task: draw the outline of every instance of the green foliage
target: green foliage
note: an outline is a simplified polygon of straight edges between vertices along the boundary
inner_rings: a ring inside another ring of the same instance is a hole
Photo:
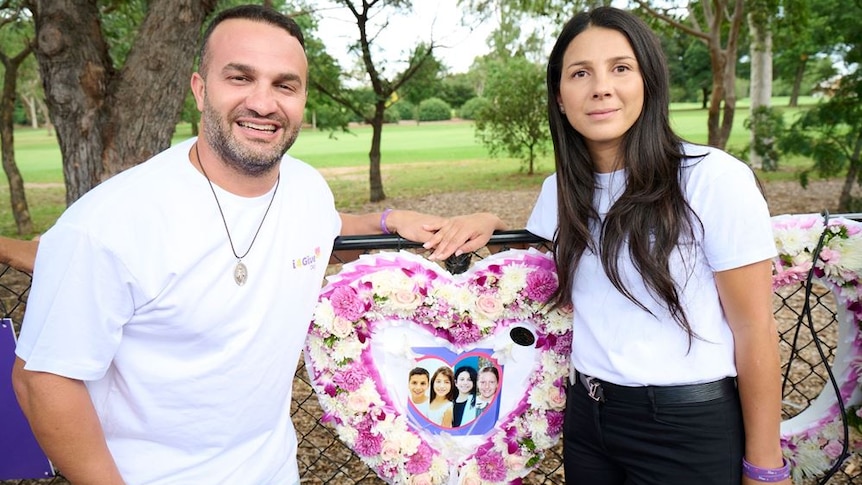
[[[314,110],[306,109],[305,116],[306,123],[313,124],[316,129],[332,132],[341,130],[345,131],[351,117],[349,112],[344,108],[338,105],[331,103],[323,103],[318,105]]]
[[[454,108],[458,109],[467,101],[476,95],[476,91],[469,75],[465,73],[458,73],[458,74],[447,76],[443,79],[442,91],[440,97]]]
[[[779,146],[783,153],[803,155],[813,160],[813,166],[801,174],[800,180],[804,186],[811,170],[823,177],[834,176],[846,171],[847,182],[859,182],[862,175],[862,161],[859,156],[862,151],[862,106],[859,101],[862,96],[862,73],[857,72],[843,76],[839,88],[833,97],[804,112],[792,126],[780,135]],[[839,202],[839,209],[847,210],[851,201],[849,192],[846,185]]]
[[[16,101],[14,107],[13,117],[12,118],[13,124],[23,125],[28,123],[28,114],[24,106],[21,102]]]
[[[423,101],[419,105],[419,121],[437,121],[450,120],[452,117],[452,109],[450,105],[441,99],[437,98],[430,98]]]
[[[490,101],[476,113],[476,126],[477,136],[493,155],[506,154],[512,157],[521,158],[528,168],[528,173],[533,174],[535,160],[538,155],[546,153],[550,136],[547,121],[545,75],[543,67],[532,63],[521,57],[516,57],[508,60],[489,63],[489,73],[484,96]]]
[[[146,14],[148,3],[144,0],[129,0],[125,1],[113,0],[102,0],[99,5],[102,30],[108,45],[109,53],[116,69],[123,65],[137,35],[138,29]]]
[[[459,111],[459,117],[466,120],[475,120],[478,112],[486,107],[490,104],[489,100],[483,97],[474,97],[463,104]]]
[[[414,49],[412,56],[412,62],[419,66],[415,72],[403,85],[398,91],[399,97],[410,102],[411,104],[416,105],[424,100],[436,95],[441,92],[443,88],[442,75],[444,68],[442,64],[433,54],[427,57],[424,57],[428,49],[427,45],[420,43]]]
[[[395,105],[390,108],[398,111],[401,120],[414,120],[416,117],[417,106],[405,100],[399,100]]]
[[[784,130],[784,120],[783,113],[778,109],[768,106],[760,106],[755,109],[750,118],[746,119],[743,126],[748,130],[752,131],[754,135],[754,152],[761,157],[762,163],[762,169],[765,171],[774,171],[778,169],[779,161],[779,154],[776,142],[776,134],[781,134]]]

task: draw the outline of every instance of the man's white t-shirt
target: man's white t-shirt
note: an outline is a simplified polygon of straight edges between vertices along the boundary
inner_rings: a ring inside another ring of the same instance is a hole
[[[316,170],[286,155],[282,161],[278,190],[253,198],[239,197],[215,187],[237,254],[249,253],[241,260],[248,268],[248,282],[238,287],[233,278],[236,262],[210,185],[189,161],[192,138],[102,183],[73,204],[41,239],[29,300],[16,352],[29,370],[47,372],[85,381],[111,451],[127,484],[228,483],[280,484],[298,482],[295,432],[289,416],[292,382],[340,220],[330,190]],[[256,231],[271,199],[273,203],[252,245]]]

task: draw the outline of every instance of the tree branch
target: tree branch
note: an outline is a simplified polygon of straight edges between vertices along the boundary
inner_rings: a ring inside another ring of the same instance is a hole
[[[635,0],[638,5],[654,16],[668,23],[674,27],[700,39],[708,40],[709,36],[701,29],[694,15],[689,16],[692,20],[694,26],[692,27],[680,22],[672,17],[653,8],[646,2],[642,0]]]

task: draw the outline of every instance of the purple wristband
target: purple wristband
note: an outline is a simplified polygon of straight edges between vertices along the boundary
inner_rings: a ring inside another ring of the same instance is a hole
[[[759,482],[776,482],[788,479],[791,475],[790,463],[788,462],[786,458],[783,458],[783,466],[779,468],[761,468],[751,464],[743,456],[743,473],[746,477]]]
[[[394,209],[388,208],[382,212],[380,220],[380,226],[382,233],[387,235],[391,234],[391,233],[386,224],[386,220],[388,216],[392,211]]]

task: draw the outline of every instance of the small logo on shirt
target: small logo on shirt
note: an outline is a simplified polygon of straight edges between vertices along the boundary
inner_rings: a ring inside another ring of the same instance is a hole
[[[299,269],[308,267],[310,269],[315,269],[317,260],[320,258],[321,252],[320,247],[316,247],[313,254],[309,255],[293,260],[293,269]]]

